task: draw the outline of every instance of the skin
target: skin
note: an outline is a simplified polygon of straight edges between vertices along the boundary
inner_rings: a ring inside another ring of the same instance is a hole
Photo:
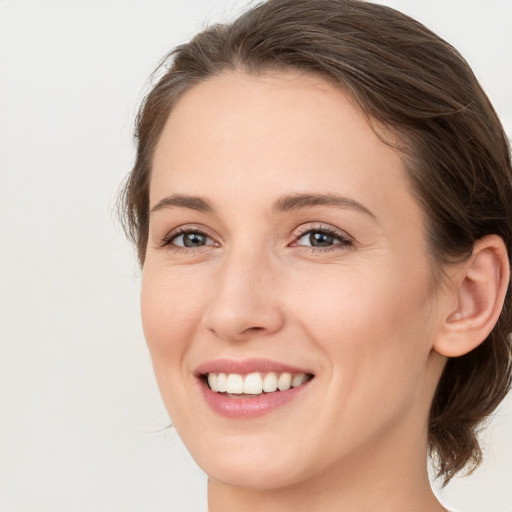
[[[150,188],[151,208],[174,194],[199,197],[210,203],[213,211],[200,211],[185,205],[171,205],[153,210],[142,282],[142,315],[144,329],[161,394],[176,429],[199,466],[209,475],[209,512],[228,511],[439,511],[444,510],[430,489],[426,468],[428,410],[446,359],[433,349],[443,330],[444,313],[454,298],[443,286],[435,288],[425,249],[425,218],[410,191],[399,154],[375,135],[365,118],[343,91],[315,76],[283,71],[259,76],[228,73],[210,79],[188,91],[173,109],[156,148]],[[250,419],[228,419],[213,412],[203,400],[194,371],[200,363],[217,358],[245,359],[251,357],[268,358],[310,370],[316,376],[297,399],[263,416]],[[279,212],[272,209],[276,201],[291,194],[337,194],[360,204],[366,211],[352,205],[308,205]],[[178,228],[206,234],[205,245],[183,247]],[[327,228],[336,232],[329,246],[313,248],[309,234]]]

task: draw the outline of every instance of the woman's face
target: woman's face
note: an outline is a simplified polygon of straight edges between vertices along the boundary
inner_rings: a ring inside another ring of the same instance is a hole
[[[431,349],[438,331],[437,296],[425,253],[424,218],[408,187],[400,155],[378,138],[346,94],[318,77],[285,71],[261,76],[226,74],[210,79],[187,92],[172,111],[156,149],[150,189],[150,231],[142,282],[142,313],[144,329],[162,397],[177,430],[194,458],[212,479],[231,485],[262,489],[295,485],[320,475],[348,473],[366,462],[416,456],[424,463],[428,409],[443,362]],[[208,373],[214,389],[206,384]]]

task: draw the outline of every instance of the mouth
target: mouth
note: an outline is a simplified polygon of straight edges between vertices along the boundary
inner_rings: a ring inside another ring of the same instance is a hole
[[[313,375],[309,373],[275,372],[254,372],[246,374],[217,372],[211,372],[200,376],[209,389],[214,392],[232,398],[246,398],[255,397],[271,393],[282,392],[301,386],[313,379]]]
[[[246,419],[265,414],[285,404],[296,401],[309,388],[315,376],[312,372],[302,369],[264,359],[252,359],[241,361],[223,359],[208,362],[200,366],[195,373],[199,381],[203,397],[207,403],[214,412],[228,418],[242,418]]]

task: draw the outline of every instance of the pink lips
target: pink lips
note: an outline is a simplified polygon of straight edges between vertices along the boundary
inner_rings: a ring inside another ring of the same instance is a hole
[[[253,372],[269,372],[312,373],[310,370],[296,367],[266,359],[253,358],[240,361],[229,359],[217,359],[202,364],[196,369],[195,374],[199,375],[213,372],[236,373],[244,375]]]
[[[265,414],[297,398],[307,387],[310,381],[300,386],[284,391],[279,391],[248,397],[235,398],[212,391],[205,382],[203,376],[208,373],[215,372],[246,374],[254,372],[268,372],[272,371],[278,373],[286,372],[312,374],[310,371],[266,359],[249,359],[241,361],[226,359],[218,359],[201,364],[194,372],[200,382],[200,386],[203,397],[213,411],[228,418],[251,418]]]

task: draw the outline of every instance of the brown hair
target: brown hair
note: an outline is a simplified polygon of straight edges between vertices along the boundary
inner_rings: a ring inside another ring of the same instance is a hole
[[[390,8],[357,0],[270,0],[248,11],[232,23],[210,27],[170,53],[164,60],[163,75],[144,100],[136,120],[137,158],[120,197],[120,207],[126,232],[137,245],[139,260],[143,266],[148,235],[149,184],[153,151],[173,106],[185,91],[212,76],[230,69],[257,74],[273,68],[291,68],[319,74],[351,93],[370,121],[374,120],[391,129],[403,145],[404,160],[413,192],[424,209],[428,222],[428,253],[436,269],[470,255],[475,241],[489,234],[497,234],[504,240],[510,258],[512,254],[512,176],[509,145],[498,117],[467,63],[453,47],[416,21]],[[430,411],[429,446],[445,484],[462,468],[473,469],[481,462],[481,451],[477,437],[478,428],[502,400],[510,388],[512,365],[511,356],[512,306],[509,286],[502,313],[493,331],[479,347],[462,357],[449,359],[437,389]]]

